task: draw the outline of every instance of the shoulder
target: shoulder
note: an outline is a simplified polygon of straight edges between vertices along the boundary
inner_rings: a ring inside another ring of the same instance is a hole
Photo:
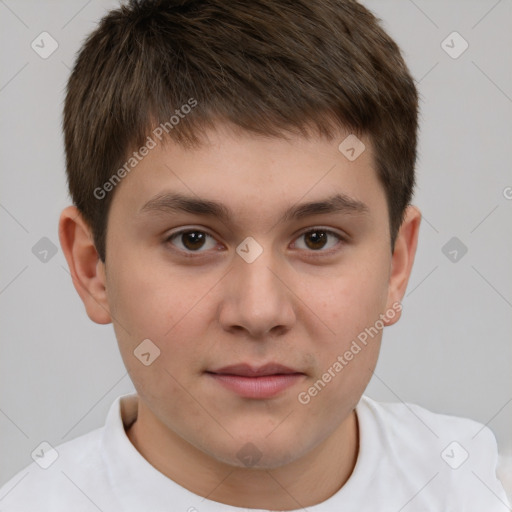
[[[489,428],[474,420],[467,418],[433,412],[416,404],[403,402],[397,403],[388,403],[378,402],[364,395],[359,406],[372,416],[375,422],[391,437],[398,438],[404,443],[417,441],[421,438],[425,441],[429,439],[433,440],[443,438],[478,439],[482,444],[491,445],[496,449],[496,442],[493,434]]]
[[[479,422],[466,418],[432,412],[420,406],[409,403],[380,403],[364,395],[356,408],[368,435],[379,443],[383,459],[387,461],[387,467],[404,481],[411,482],[415,485],[422,485],[428,482],[427,491],[422,492],[426,497],[431,493],[430,499],[445,507],[458,505],[460,510],[480,510],[478,506],[484,506],[484,510],[506,510],[507,497],[496,475],[498,456],[496,439],[491,430]],[[364,430],[362,436],[364,441]]]
[[[73,506],[73,510],[82,511],[97,509],[87,498],[88,490],[102,488],[108,480],[106,469],[101,457],[102,427],[65,443],[53,447],[47,443],[41,443],[32,454],[33,462],[14,476],[4,485],[0,489],[0,509],[5,512],[24,512],[28,510],[36,510],[41,512],[66,510],[66,507]]]

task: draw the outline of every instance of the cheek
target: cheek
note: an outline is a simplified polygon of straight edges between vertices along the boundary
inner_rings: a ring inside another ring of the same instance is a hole
[[[212,285],[205,282],[204,287],[191,286],[190,280],[176,272],[170,273],[168,269],[144,266],[134,259],[128,259],[111,274],[111,285],[113,292],[111,297],[114,326],[122,358],[137,391],[154,410],[162,409],[169,417],[175,417],[180,410],[187,410],[190,417],[201,418],[201,410],[196,407],[187,392],[191,381],[202,369],[201,354],[205,353],[205,337],[201,330],[205,322],[207,302],[200,300]],[[140,356],[149,352],[149,357]],[[151,345],[144,341],[150,339]],[[144,350],[138,350],[144,345]]]
[[[312,280],[308,285],[311,300],[307,304],[329,328],[322,328],[323,335],[319,336],[318,322],[316,328],[311,324],[309,336],[317,345],[315,356],[317,363],[316,373],[308,384],[314,387],[304,390],[312,401],[308,406],[312,415],[328,414],[337,417],[341,414],[340,410],[327,412],[322,410],[328,402],[354,406],[368,384],[376,365],[380,348],[383,326],[380,315],[385,312],[387,295],[387,283],[386,260],[373,261],[361,259],[358,262],[347,266],[347,272],[342,266],[335,279]],[[328,292],[322,283],[329,282]]]
[[[379,315],[385,311],[387,296],[387,274],[385,264],[372,263],[362,261],[357,264],[348,266],[346,271],[342,266],[336,276],[313,280],[307,284],[308,294],[307,306],[322,320],[326,327],[322,330],[325,334],[323,338],[325,343],[332,344],[336,349],[341,349],[366,328],[370,327],[379,319]],[[327,288],[325,283],[329,283]]]
[[[177,270],[169,266],[151,264],[142,254],[138,257],[134,254],[113,266],[109,285],[114,293],[109,293],[109,302],[113,313],[117,321],[129,324],[134,335],[163,337],[183,318],[193,312],[194,306],[201,294],[201,290],[197,286],[193,286],[185,276]]]
[[[308,412],[313,417],[323,418],[324,423],[331,425],[340,421],[356,404],[370,381],[378,359],[383,329],[383,325],[380,316],[385,311],[386,297],[385,288],[371,275],[367,274],[365,279],[340,279],[332,284],[337,287],[322,304],[325,321],[334,333],[324,329],[324,335],[320,337],[310,333],[310,337],[315,340],[316,371],[302,391],[302,404],[307,401]],[[338,407],[331,406],[338,403]]]
[[[133,371],[140,373],[140,363],[133,356],[133,352],[144,339],[150,339],[159,349],[158,363],[173,374],[179,375],[186,368],[193,372],[202,365],[201,355],[208,351],[209,338],[202,332],[209,326],[212,313],[212,303],[209,299],[218,277],[205,275],[191,281],[190,276],[168,266],[143,265],[141,261],[133,257],[122,262],[111,274],[110,283],[109,302],[114,319],[114,325],[121,352],[126,365]]]
[[[310,305],[334,333],[324,329],[325,335],[320,338],[312,336],[322,348],[315,353],[319,363],[316,374],[311,380],[310,388],[306,390],[305,400],[310,398],[311,402],[308,406],[312,415],[330,415],[334,417],[341,417],[342,411],[336,410],[324,411],[326,404],[335,403],[346,406],[355,406],[368,383],[377,362],[384,325],[379,316],[385,312],[387,295],[387,260],[383,258],[361,259],[347,266],[347,272],[341,267],[336,279],[322,280],[330,283],[327,295],[324,288],[310,282],[311,297],[319,299]]]

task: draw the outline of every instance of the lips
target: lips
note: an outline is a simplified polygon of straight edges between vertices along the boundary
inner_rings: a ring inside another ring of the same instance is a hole
[[[223,367],[212,371],[206,371],[206,375],[214,381],[226,389],[237,394],[242,397],[256,399],[268,399],[277,396],[287,389],[301,381],[305,378],[305,374],[296,370],[277,363],[271,363],[258,367],[254,367],[246,363]]]
[[[259,367],[254,367],[245,363],[233,365],[210,371],[207,373],[211,373],[225,375],[236,375],[246,377],[257,377],[275,375],[302,374],[302,372],[287,367],[277,363],[269,363]]]

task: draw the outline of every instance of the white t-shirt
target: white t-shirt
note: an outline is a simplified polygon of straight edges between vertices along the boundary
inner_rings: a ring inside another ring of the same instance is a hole
[[[416,405],[378,403],[363,395],[356,409],[359,424],[360,448],[355,468],[347,483],[335,494],[321,503],[307,507],[307,512],[509,512],[506,495],[496,476],[497,449],[495,438],[489,429],[471,420],[432,413]],[[208,500],[187,490],[158,471],[140,455],[125,433],[125,427],[133,422],[137,414],[136,394],[117,397],[111,406],[105,426],[54,448],[43,445],[35,455],[36,461],[16,475],[0,489],[0,511],[5,512],[176,512],[238,512],[257,509],[239,508]]]

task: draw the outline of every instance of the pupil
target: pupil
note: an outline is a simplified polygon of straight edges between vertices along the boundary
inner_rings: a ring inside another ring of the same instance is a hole
[[[187,249],[194,250],[201,248],[204,243],[205,238],[204,233],[198,232],[190,232],[182,234],[182,241],[184,245]]]
[[[323,231],[317,231],[306,234],[306,244],[309,248],[314,249],[320,249],[326,244],[327,240],[327,234]]]

